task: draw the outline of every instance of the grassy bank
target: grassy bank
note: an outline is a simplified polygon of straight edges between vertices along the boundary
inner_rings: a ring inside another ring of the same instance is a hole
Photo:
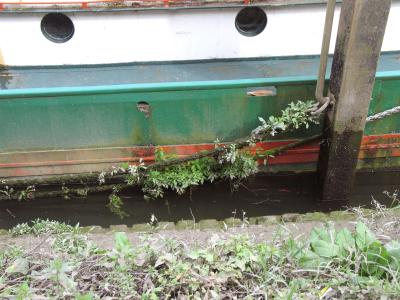
[[[8,235],[3,237],[0,253],[0,299],[157,299],[173,298],[182,299],[397,299],[400,292],[400,245],[399,240],[400,224],[398,216],[378,205],[376,210],[365,215],[361,210],[357,211],[358,218],[353,221],[308,223],[310,230],[305,234],[300,224],[281,223],[269,228],[261,227],[269,233],[261,238],[259,225],[239,224],[242,231],[229,234],[230,228],[212,230],[204,241],[186,243],[187,238],[171,238],[172,232],[144,234],[138,234],[134,240],[129,232],[109,232],[98,234],[87,233],[82,228],[54,222],[37,220],[31,224],[23,224],[12,229]],[[108,246],[99,246],[96,241],[106,235],[114,241]],[[196,230],[187,233],[196,239]]]

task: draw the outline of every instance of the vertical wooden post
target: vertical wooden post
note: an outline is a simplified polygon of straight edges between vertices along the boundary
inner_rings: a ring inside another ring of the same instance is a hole
[[[328,112],[325,122],[326,134],[326,140],[321,146],[318,169],[320,189],[320,199],[324,205],[334,208],[347,203],[351,194],[353,185],[358,156],[374,82],[376,70],[391,3],[391,0],[343,0],[342,5],[335,51],[332,66],[329,89],[329,97],[334,104],[332,109]]]

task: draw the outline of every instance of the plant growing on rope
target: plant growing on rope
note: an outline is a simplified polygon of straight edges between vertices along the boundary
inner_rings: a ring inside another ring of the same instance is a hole
[[[255,157],[242,149],[252,146],[268,137],[287,131],[303,127],[307,128],[314,123],[318,123],[318,117],[309,113],[316,104],[312,101],[300,101],[290,103],[288,107],[282,111],[281,116],[277,117],[271,116],[266,120],[260,117],[261,125],[252,131],[250,137],[225,145],[216,145],[214,150],[205,151],[183,158],[177,158],[173,156],[167,156],[160,147],[156,148],[154,165],[145,166],[142,160],[136,165],[125,165],[114,168],[110,175],[111,176],[124,174],[126,183],[130,186],[141,185],[146,199],[162,198],[166,190],[171,190],[181,195],[189,188],[218,180],[229,180],[232,184],[233,189],[237,188],[241,181],[258,171],[256,159],[260,156]],[[114,190],[110,198],[109,207],[122,218],[122,208],[123,202]],[[107,174],[102,172],[99,177],[99,183],[105,183]],[[264,155],[273,155],[271,151]]]
[[[312,115],[311,112],[315,104],[313,101],[299,101],[295,102],[291,102],[286,109],[282,110],[281,116],[279,117],[270,116],[267,121],[260,117],[259,116],[259,120],[263,124],[252,131],[252,137],[264,138],[268,136],[274,136],[282,132],[289,131],[294,129],[298,129],[303,126],[307,129],[309,128],[310,124],[317,124],[318,122],[319,116]]]
[[[147,198],[162,198],[166,190],[171,190],[180,195],[186,192],[187,188],[200,185],[207,181],[212,182],[219,179],[230,179],[233,183],[234,188],[238,184],[234,184],[256,172],[256,162],[251,156],[245,153],[240,153],[233,145],[223,156],[217,160],[212,157],[207,157],[198,159],[169,167],[162,170],[150,170],[144,178],[142,190],[145,194]],[[157,150],[161,152],[163,150]]]

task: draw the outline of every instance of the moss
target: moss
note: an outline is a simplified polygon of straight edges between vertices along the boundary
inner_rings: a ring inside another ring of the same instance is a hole
[[[369,217],[373,215],[375,211],[376,210],[364,208],[361,208],[360,210],[365,217]]]
[[[221,223],[214,219],[208,219],[206,220],[201,220],[198,224],[198,228],[201,229],[217,229],[221,228]]]
[[[387,212],[387,214],[392,216],[395,217],[400,217],[400,206],[398,207],[390,208]]]
[[[175,228],[175,224],[172,222],[159,222],[157,225],[157,229],[160,230],[174,230]]]
[[[243,224],[243,221],[241,219],[237,218],[229,217],[231,218],[224,219],[223,222],[224,223],[229,227],[231,227],[238,226]]]
[[[111,231],[122,232],[127,232],[128,230],[128,226],[123,224],[119,225],[110,225],[110,229]]]
[[[135,232],[150,232],[154,230],[154,228],[149,224],[145,223],[143,224],[136,224],[131,227],[131,230]]]
[[[297,222],[300,218],[300,214],[296,213],[286,213],[288,214],[283,214],[281,217],[281,221],[284,222]]]
[[[357,217],[354,215],[355,214],[348,211],[332,211],[334,212],[330,212],[328,216],[331,221],[340,221],[353,220]]]
[[[250,217],[248,220],[250,225],[257,225],[258,219],[258,217]]]
[[[299,221],[307,222],[310,221],[319,221],[324,222],[329,220],[329,216],[327,214],[319,212],[315,212],[313,213],[307,213],[301,216],[298,220]]]
[[[81,232],[86,233],[102,233],[107,231],[106,229],[100,226],[87,226],[83,227],[80,227]]]
[[[280,217],[278,216],[263,216],[261,217],[257,217],[257,225],[263,225],[265,226],[278,224],[280,220]]]
[[[196,225],[192,220],[182,220],[178,222],[177,223],[175,226],[176,229],[179,230],[189,229],[193,229],[197,226]]]

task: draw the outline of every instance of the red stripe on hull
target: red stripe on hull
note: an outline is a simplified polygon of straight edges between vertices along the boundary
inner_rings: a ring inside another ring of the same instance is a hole
[[[154,153],[156,147],[152,146],[150,147],[133,147],[85,149],[81,149],[50,151],[19,152],[7,153],[0,153],[0,177],[12,177],[46,175],[56,175],[72,173],[95,172],[109,169],[124,162],[137,163],[141,157],[147,163],[151,163],[155,160]],[[378,136],[364,136],[359,157],[362,160],[366,159],[400,157],[400,134],[389,134]],[[268,159],[268,165],[290,165],[316,163],[318,159],[319,149],[318,141],[314,143],[294,149],[288,151],[276,157],[272,157]],[[197,144],[195,145],[182,145],[164,146],[160,147],[165,153],[180,157],[193,154],[200,151],[211,150],[214,148],[214,144]],[[259,143],[250,150],[254,155],[257,150],[266,150],[286,145],[295,141],[293,139],[288,141],[271,141]]]

